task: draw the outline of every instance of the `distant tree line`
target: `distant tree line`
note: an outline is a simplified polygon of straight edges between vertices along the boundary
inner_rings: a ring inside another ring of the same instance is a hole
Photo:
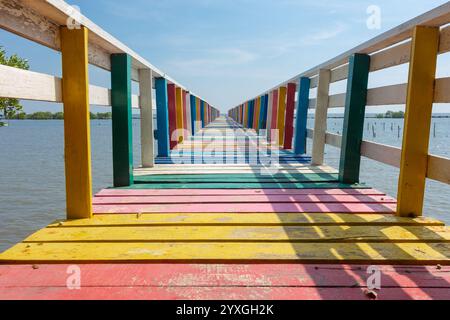
[[[388,111],[384,114],[378,114],[377,113],[376,118],[404,118],[404,112],[402,111],[395,112],[393,111]]]
[[[31,114],[27,114],[24,112],[19,112],[12,116],[10,119],[21,120],[63,120],[64,118],[64,113],[62,112],[58,112],[54,113],[50,112],[36,112]],[[91,111],[90,115],[90,119],[93,120],[104,120],[111,119],[112,115],[112,113],[111,112],[99,113],[92,113]]]

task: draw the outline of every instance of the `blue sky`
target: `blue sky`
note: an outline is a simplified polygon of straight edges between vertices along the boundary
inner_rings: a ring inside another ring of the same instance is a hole
[[[74,0],[68,2],[80,7],[82,13],[168,74],[224,111],[272,86],[343,52],[403,22],[446,2],[445,0],[378,0],[362,1],[346,0],[324,1],[314,0],[182,0]],[[1,31],[0,42],[11,53],[16,52],[30,59],[33,70],[60,75],[60,58],[57,53]],[[406,82],[406,68],[401,67],[384,74],[374,75],[371,79],[372,86]],[[381,10],[381,30],[369,30],[366,25],[368,15],[366,11],[369,5],[378,5]],[[109,87],[109,74],[91,67],[91,83]],[[47,108],[47,104],[27,104],[27,109]],[[450,111],[447,106],[439,106],[434,110],[438,112]],[[442,65],[447,59],[440,63],[441,76],[448,76]],[[337,85],[334,90],[343,90]]]

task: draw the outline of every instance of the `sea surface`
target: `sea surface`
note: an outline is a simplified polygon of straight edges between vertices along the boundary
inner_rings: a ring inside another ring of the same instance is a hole
[[[53,221],[65,217],[65,195],[63,139],[63,122],[55,120],[41,121],[25,120],[27,121],[9,121],[9,127],[0,127],[0,251],[6,249],[40,228],[44,227]],[[111,121],[95,120],[91,122],[93,193],[112,185],[112,154]],[[397,190],[398,169],[363,158],[361,172],[361,180],[366,183],[395,197]],[[400,147],[403,125],[403,119],[366,119],[365,139]],[[450,225],[450,186],[428,180],[424,214],[444,221]],[[450,118],[433,119],[430,143],[430,153],[450,157]],[[139,119],[133,120],[134,160],[136,166],[140,165],[140,134]],[[338,168],[339,156],[339,149],[327,146],[326,151],[326,164]],[[328,131],[342,133],[342,119],[328,119]],[[313,126],[313,119],[309,119],[309,127]],[[312,140],[307,140],[310,148]]]

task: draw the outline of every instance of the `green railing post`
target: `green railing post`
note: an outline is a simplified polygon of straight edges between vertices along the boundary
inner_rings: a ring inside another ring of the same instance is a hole
[[[343,183],[358,183],[359,181],[361,154],[361,146],[363,135],[366,102],[367,98],[367,91],[370,62],[370,56],[365,54],[355,54],[350,57],[345,107],[344,123],[341,147],[341,151],[339,171],[339,180]]]
[[[113,54],[111,57],[111,90],[113,149],[113,171],[114,187],[120,187],[129,186],[134,183],[133,176],[133,150],[132,127],[131,77],[131,57],[127,54]]]

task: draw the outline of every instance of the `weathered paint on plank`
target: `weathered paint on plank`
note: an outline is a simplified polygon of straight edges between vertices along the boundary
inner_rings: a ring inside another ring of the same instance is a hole
[[[160,261],[195,262],[236,262],[240,261],[250,263],[275,261],[279,263],[284,262],[311,263],[340,263],[403,264],[420,264],[424,265],[437,264],[450,265],[450,245],[446,243],[332,243],[191,243],[138,243],[21,243],[0,254],[0,263],[25,262],[88,262],[92,261],[105,262],[109,261],[126,262]]]
[[[251,214],[225,213],[194,213],[184,214],[180,213],[170,214],[162,214],[155,213],[151,214],[130,215],[130,214],[121,215],[113,214],[95,215],[89,219],[81,219],[65,221],[64,220],[56,221],[48,226],[51,227],[103,226],[180,226],[184,225],[199,226],[203,225],[218,226],[311,226],[422,226],[444,226],[444,223],[434,219],[421,217],[412,219],[399,217],[391,214],[365,214],[355,213],[351,214],[329,213],[255,213]]]
[[[284,212],[327,213],[394,213],[396,208],[396,204],[388,203],[384,204],[374,203],[271,203],[232,203],[225,205],[203,203],[199,204],[154,204],[150,205],[140,204],[126,204],[122,205],[118,204],[108,205],[93,205],[94,214],[118,213],[116,214],[137,213],[218,213],[224,212],[229,213],[271,213]]]
[[[273,226],[190,226],[134,226],[102,227],[98,226],[76,227],[62,227],[44,228],[23,240],[23,243],[78,242],[86,243],[109,242],[211,242],[286,242],[290,243],[309,242],[319,243],[324,242],[357,243],[361,242],[370,243],[374,242],[379,243],[385,242],[400,243],[414,242],[425,243],[450,243],[450,229],[445,227],[412,226]]]

